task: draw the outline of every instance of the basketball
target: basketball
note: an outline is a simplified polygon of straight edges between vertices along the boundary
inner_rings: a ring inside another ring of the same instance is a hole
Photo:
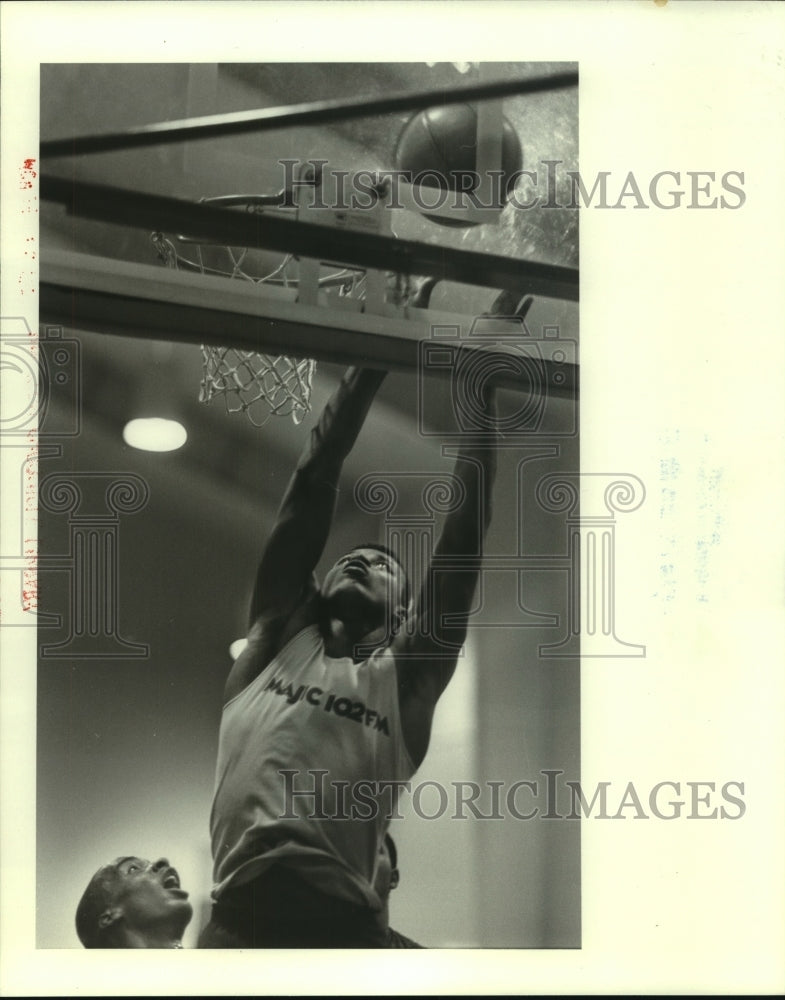
[[[421,177],[420,186],[451,191],[473,192],[478,185],[476,157],[477,149],[477,110],[467,103],[436,108],[430,108],[416,114],[405,125],[398,139],[395,150],[395,167],[407,173],[407,180]],[[511,123],[504,117],[503,126],[501,169],[503,173],[500,187],[502,202],[506,201],[515,183],[515,174],[522,168],[523,154],[519,138]],[[424,213],[426,218],[443,225],[462,226],[473,224]]]

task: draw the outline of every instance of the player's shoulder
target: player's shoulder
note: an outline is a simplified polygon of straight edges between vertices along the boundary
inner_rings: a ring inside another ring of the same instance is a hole
[[[318,623],[318,613],[317,602],[314,597],[310,597],[283,614],[271,612],[262,612],[252,624],[248,634],[248,646],[258,651],[265,660],[274,657],[300,633]]]
[[[261,613],[253,622],[248,633],[246,646],[233,664],[227,679],[224,691],[224,706],[233,699],[253,682],[299,634],[317,624],[316,610],[312,602],[308,601],[286,615],[278,615],[267,612]]]

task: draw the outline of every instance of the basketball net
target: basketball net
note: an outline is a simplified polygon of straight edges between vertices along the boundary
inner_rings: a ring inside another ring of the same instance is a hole
[[[299,424],[311,408],[310,398],[316,363],[313,359],[299,359],[202,344],[202,374],[199,397],[200,402],[209,403],[217,397],[223,398],[227,412],[244,412],[254,426],[262,427],[271,416],[291,416],[294,423]],[[157,231],[150,236],[160,258],[172,269],[249,281],[255,284],[272,283],[285,286],[298,284],[288,272],[294,256],[289,254],[268,273],[259,274],[255,254],[247,249],[220,245],[198,243],[183,237],[170,238]],[[239,198],[234,204],[241,204],[249,211],[259,211],[261,207],[250,198],[245,204]],[[348,272],[343,276],[348,284],[356,278],[356,272]]]
[[[314,307],[323,300],[326,305],[349,307],[384,313],[387,297],[399,304],[409,300],[411,292],[408,277],[322,262],[287,254],[271,266],[271,253],[201,241],[180,235],[172,238],[155,231],[150,237],[159,257],[171,269],[296,289],[297,301]],[[222,396],[228,412],[245,412],[254,426],[261,426],[272,416],[290,416],[297,425],[311,409],[311,390],[316,367],[315,360],[270,355],[227,347],[202,345],[202,376],[199,399],[205,403]],[[384,202],[380,197],[372,211],[318,210],[322,224],[380,232],[393,236]],[[232,195],[202,199],[202,203],[212,203],[256,213],[272,208],[293,207],[290,192],[273,195]],[[295,200],[299,218],[314,200],[313,185],[298,189]],[[394,286],[388,289],[390,277]]]

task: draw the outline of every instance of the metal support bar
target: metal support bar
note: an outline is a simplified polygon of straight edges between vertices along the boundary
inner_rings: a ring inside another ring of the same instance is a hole
[[[369,100],[365,98],[331,100],[155,123],[115,133],[74,137],[42,141],[39,148],[41,158],[103,152],[248,133],[299,125],[323,124],[434,106],[550,91],[578,85],[578,73],[573,71],[525,79],[499,81],[455,88],[449,91],[441,89],[416,93],[401,93]]]
[[[441,311],[410,308],[401,316],[368,315],[295,302],[295,290],[175,271],[152,265],[135,264],[87,255],[48,251],[41,256],[40,322],[67,326],[72,329],[185,343],[223,345],[243,350],[395,370],[421,370],[421,342],[431,340],[433,326],[460,328],[467,335],[475,318]],[[576,399],[578,370],[575,363],[553,366],[547,358],[544,363],[550,395]],[[510,351],[502,344],[494,343],[482,347],[463,342],[465,348],[504,355]],[[513,389],[529,391],[534,387],[508,374],[500,383]],[[451,371],[427,369],[426,373],[450,375]],[[551,377],[557,366],[563,378],[561,382]]]
[[[411,275],[431,275],[439,279],[572,301],[578,301],[578,273],[577,269],[405,240],[393,239],[371,233],[349,231],[267,215],[252,215],[160,195],[135,192],[120,188],[41,175],[40,194],[43,199],[64,204],[70,213],[107,222],[166,231],[231,245],[288,252],[319,260],[338,261],[363,269],[373,268]]]

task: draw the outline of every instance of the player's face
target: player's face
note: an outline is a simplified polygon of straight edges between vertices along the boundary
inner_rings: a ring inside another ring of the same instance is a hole
[[[405,574],[395,559],[383,552],[375,549],[361,547],[350,551],[336,562],[324,579],[323,595],[331,598],[345,591],[361,593],[365,599],[380,607],[394,608],[402,606],[405,586]]]
[[[179,875],[165,857],[153,862],[134,857],[116,859],[112,866],[115,872],[114,904],[121,909],[127,926],[142,931],[167,924],[175,928],[181,922],[181,930],[187,926],[192,914],[192,908],[188,900],[188,894],[180,885]]]

